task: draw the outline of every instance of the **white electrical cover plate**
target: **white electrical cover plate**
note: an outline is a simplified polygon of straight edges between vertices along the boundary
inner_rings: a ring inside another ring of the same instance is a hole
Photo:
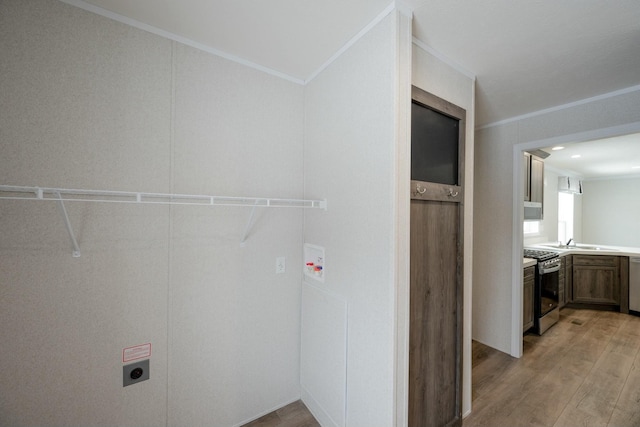
[[[307,243],[304,243],[304,260],[303,271],[305,276],[324,283],[324,278],[326,273],[325,268],[325,251],[324,247],[319,246]]]

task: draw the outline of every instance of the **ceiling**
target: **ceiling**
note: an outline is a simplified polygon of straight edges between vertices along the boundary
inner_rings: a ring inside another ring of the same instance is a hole
[[[453,0],[423,0],[415,11],[414,36],[431,47],[477,75],[476,100],[476,125],[480,126],[517,116],[619,90],[640,84],[640,0],[605,1],[601,0],[491,0],[475,1]]]
[[[457,0],[404,0],[404,4],[414,11],[413,36],[477,78],[476,97],[476,126],[482,126],[522,115],[635,86],[640,84],[640,0],[487,0],[479,1]],[[267,68],[297,81],[305,82],[351,39],[390,5],[392,0],[89,0],[62,0],[80,6],[89,4],[182,37],[232,57]]]
[[[545,159],[545,167],[551,166],[557,172],[589,179],[640,176],[640,133],[592,141],[560,144],[565,149],[555,150],[551,147],[542,148],[551,155]]]

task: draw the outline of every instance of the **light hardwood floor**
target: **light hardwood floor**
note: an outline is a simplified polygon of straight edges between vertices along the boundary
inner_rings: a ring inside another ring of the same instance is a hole
[[[613,312],[569,309],[562,309],[560,321],[542,336],[528,335],[524,336],[524,354],[520,360],[473,341],[472,370],[472,412],[463,422],[463,427],[640,427],[640,318]],[[318,427],[320,426],[300,400],[253,421],[243,427]]]
[[[306,407],[302,401],[298,400],[266,415],[241,427],[320,427],[320,425]]]
[[[620,313],[566,308],[562,310],[560,321],[542,336],[528,335],[524,336],[524,353],[522,359],[516,359],[478,343],[473,342],[472,397],[472,412],[463,422],[463,427],[487,426],[492,427],[542,426],[547,427],[640,427],[640,318]]]

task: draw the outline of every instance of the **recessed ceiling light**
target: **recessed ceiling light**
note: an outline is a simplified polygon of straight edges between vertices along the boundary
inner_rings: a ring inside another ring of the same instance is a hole
[[[579,154],[575,154],[577,155],[572,155],[571,158],[579,158],[582,156]]]
[[[555,146],[557,147],[553,147],[552,150],[555,151],[562,150],[566,147],[560,146]]]

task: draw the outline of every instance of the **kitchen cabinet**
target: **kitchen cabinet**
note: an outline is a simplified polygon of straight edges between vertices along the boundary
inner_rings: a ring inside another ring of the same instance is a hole
[[[608,306],[620,306],[621,298],[620,289],[621,285],[620,274],[620,257],[614,256],[607,256],[577,255],[573,255],[572,282],[572,302],[580,304],[590,304]]]
[[[525,189],[524,194],[524,201],[532,202],[543,203],[544,189],[544,163],[543,159],[534,155],[525,152],[523,159],[523,170],[525,175],[524,180]]]
[[[558,308],[563,308],[567,302],[565,288],[566,290],[566,257],[561,257],[561,265],[558,276],[559,285],[558,286]]]
[[[523,332],[525,332],[534,326],[534,303],[535,281],[535,266],[534,266],[524,268],[523,289]]]
[[[620,312],[627,314],[629,313],[629,302],[630,280],[630,258],[625,256],[619,256],[620,270],[619,276],[620,280]]]
[[[530,186],[530,202],[536,202],[543,203],[544,177],[544,163],[542,159],[532,155],[531,157]]]
[[[523,167],[522,169],[524,173],[524,201],[530,201],[531,197],[530,189],[531,183],[530,179],[531,175],[531,154],[524,152],[523,155]]]
[[[562,257],[565,265],[564,273],[565,271],[564,280],[564,297],[565,305],[572,302],[572,294],[573,272],[573,255],[567,255],[567,256]]]

